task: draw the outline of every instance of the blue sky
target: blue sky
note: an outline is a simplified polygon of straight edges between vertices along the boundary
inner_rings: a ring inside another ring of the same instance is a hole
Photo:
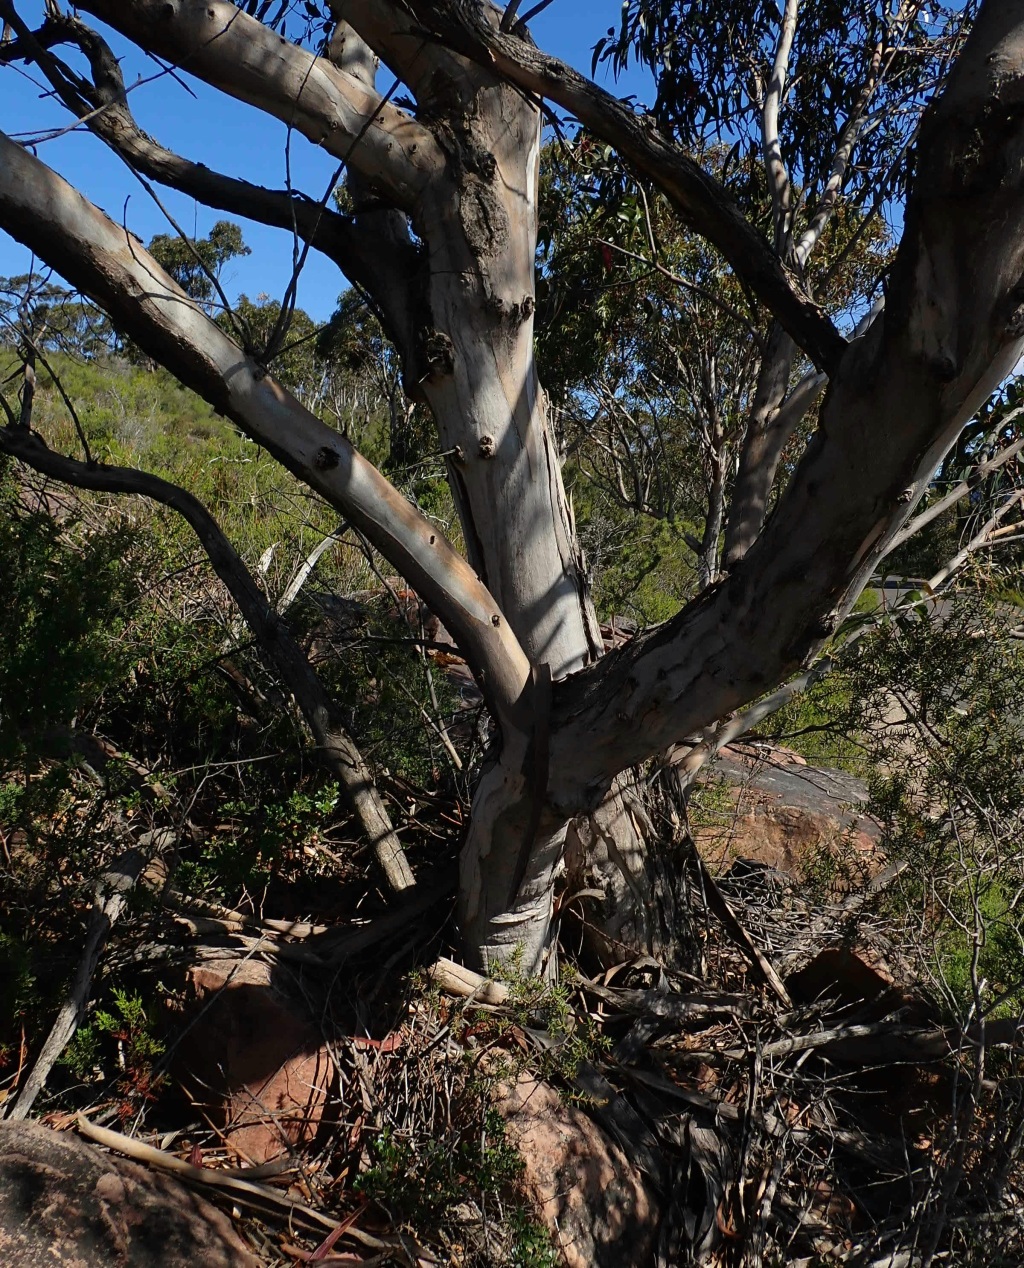
[[[126,83],[157,76],[132,91],[132,106],[140,125],[167,147],[215,169],[275,188],[285,185],[287,132],[283,124],[183,76],[195,95],[109,31],[104,32],[122,60]],[[110,150],[86,132],[73,132],[39,145],[36,153],[118,221],[124,221],[144,242],[157,232],[171,232],[168,222],[143,187]],[[592,45],[619,19],[621,0],[557,0],[531,25],[538,45],[589,74]],[[71,117],[63,108],[46,99],[46,86],[38,72],[10,65],[0,69],[0,128],[20,140],[35,139],[50,129],[66,127]],[[224,279],[228,293],[281,295],[291,272],[292,236],[246,221],[243,232],[253,254],[230,265]],[[319,320],[328,317],[345,282],[333,264],[311,252],[299,286],[298,302]],[[291,137],[290,158],[293,185],[315,196],[323,195],[336,164],[296,133]],[[162,203],[186,233],[203,235],[220,216],[171,191],[158,190]],[[0,232],[0,276],[10,276],[28,271],[31,257],[22,246]],[[644,93],[645,77],[633,72],[620,81],[602,79],[617,94]],[[41,18],[42,0],[18,6],[32,24]]]

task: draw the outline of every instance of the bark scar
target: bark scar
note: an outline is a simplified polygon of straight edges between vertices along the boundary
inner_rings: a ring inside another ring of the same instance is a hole
[[[552,703],[552,684],[550,664],[531,665],[531,691],[533,699],[534,722],[529,757],[529,790],[531,797],[531,808],[523,840],[520,845],[507,907],[512,909],[525,876],[531,852],[540,822],[549,779],[550,726]]]

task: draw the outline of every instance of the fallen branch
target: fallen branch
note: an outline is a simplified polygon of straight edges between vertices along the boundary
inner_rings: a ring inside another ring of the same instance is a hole
[[[793,1009],[792,999],[777,972],[767,958],[756,945],[736,916],[703,860],[695,843],[689,839],[691,860],[698,874],[709,909],[719,918],[730,937],[748,959],[754,969],[787,1009]]]
[[[672,992],[607,987],[585,979],[581,985],[585,992],[631,1015],[681,1024],[696,1020],[706,1021],[720,1017],[747,1018],[751,1011],[750,1002],[745,996],[724,994],[712,991],[702,995],[684,995]]]
[[[287,1196],[275,1188],[240,1178],[238,1172],[195,1166],[171,1154],[130,1137],[92,1123],[80,1113],[75,1121],[79,1133],[98,1144],[145,1165],[171,1173],[186,1183],[196,1184],[228,1193],[237,1202],[265,1212],[268,1207],[291,1222],[301,1222],[317,1231],[338,1229],[344,1223]],[[410,1267],[415,1268],[416,1260],[402,1240],[378,1238],[349,1225],[343,1233],[371,1250],[388,1252]]]
[[[72,1039],[86,1013],[93,979],[102,951],[113,928],[125,910],[131,891],[149,861],[147,853],[133,846],[118,857],[98,880],[83,953],[68,995],[32,1068],[17,1098],[7,1111],[6,1118],[12,1121],[25,1121],[50,1072]],[[176,835],[172,830],[166,830],[156,835],[152,845],[157,851],[172,844]]]
[[[440,957],[428,971],[429,978],[441,989],[460,998],[472,999],[477,1002],[495,1006],[507,1003],[509,992],[506,984],[494,981],[445,957]]]

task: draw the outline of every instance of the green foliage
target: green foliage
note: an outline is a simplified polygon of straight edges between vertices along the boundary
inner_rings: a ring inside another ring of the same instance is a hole
[[[548,147],[543,156],[537,274],[538,373],[558,406],[577,521],[595,576],[595,597],[600,611],[634,615],[644,622],[664,620],[715,575],[734,474],[756,393],[768,318],[708,243],[684,227],[665,198],[641,183],[605,148],[582,132],[571,143]],[[844,206],[831,217],[814,258],[821,275],[816,297],[827,307],[848,307],[850,295],[870,291],[889,254],[885,227]],[[726,146],[712,143],[696,155],[713,174],[723,176],[731,158]],[[783,455],[783,470],[797,458],[815,420],[812,410]]]
[[[590,1013],[573,1006],[579,984],[578,976],[571,965],[564,965],[559,981],[551,982],[524,973],[522,969],[522,952],[518,947],[512,957],[503,965],[497,976],[509,986],[509,996],[506,1004],[507,1021],[497,1022],[496,1032],[500,1034],[512,1027],[545,1031],[547,1038],[543,1052],[534,1064],[536,1071],[544,1078],[571,1084],[581,1064],[593,1063],[608,1050],[608,1038],[601,1034]]]
[[[727,781],[712,774],[695,784],[690,791],[687,803],[687,816],[690,826],[695,829],[710,828],[725,832],[731,827],[736,808]]]
[[[812,755],[840,762],[869,774],[873,811],[883,825],[886,856],[909,864],[887,900],[894,928],[906,928],[908,903],[926,943],[915,948],[950,1008],[962,1014],[974,1006],[973,989],[985,982],[985,998],[1013,1016],[1024,1008],[1024,819],[1024,646],[1009,632],[1017,617],[1003,606],[966,591],[947,600],[940,614],[919,607],[895,613],[859,642],[840,670],[774,720],[774,735]]]
[[[232,317],[222,314],[217,320],[230,334],[234,333],[235,322],[240,322],[246,333],[248,347],[261,357],[277,379],[304,402],[315,398],[330,367],[318,354],[318,327],[303,309],[296,308],[288,316],[287,323],[282,323],[282,307],[280,302],[264,294],[258,295],[255,302],[243,293],[233,306]]]
[[[388,1128],[378,1135],[371,1148],[372,1164],[358,1179],[358,1188],[380,1204],[398,1224],[414,1227],[436,1228],[465,1196],[467,1186],[485,1193],[499,1194],[517,1179],[522,1169],[521,1160],[508,1142],[502,1120],[495,1110],[483,1110],[481,1123],[465,1123],[465,1130],[453,1139],[411,1140]]]
[[[791,748],[812,764],[843,769],[859,776],[865,775],[868,768],[868,757],[860,732],[861,703],[848,680],[843,675],[833,674],[821,680],[774,714],[759,732],[767,738]]]
[[[110,321],[103,312],[74,292],[52,281],[51,275],[33,273],[0,279],[0,343],[18,344],[27,354],[67,351],[88,359],[106,354],[117,342]]]
[[[463,1004],[447,1000],[416,974],[411,980],[413,1005],[406,1043],[382,1058],[375,1071],[381,1107],[378,1129],[372,1134],[355,1187],[425,1244],[442,1250],[444,1261],[489,1268],[497,1263],[524,1268],[554,1268],[560,1260],[546,1231],[534,1221],[522,1198],[523,1159],[510,1138],[503,1115],[495,1108],[495,1099],[523,1062],[504,1059],[499,1044],[513,1022],[506,1016],[480,1015],[469,1000]],[[534,987],[523,982],[523,1009],[536,1019]],[[486,1032],[489,1041],[483,1053],[474,1037]]]
[[[870,114],[874,125],[862,139],[842,195],[855,206],[876,198],[878,172],[886,172],[887,197],[896,197],[909,172],[905,146],[969,24],[974,7],[911,9],[907,18],[877,0],[858,0],[851,4],[827,0],[800,9],[789,64],[789,89],[782,107],[782,145],[793,181],[802,188],[805,206],[813,210],[829,177],[839,122],[858,116],[866,84],[871,78]],[[633,57],[652,71],[658,84],[654,113],[660,125],[688,147],[700,149],[710,140],[726,140],[731,147],[731,184],[749,212],[762,206],[768,192],[761,168],[761,104],[779,40],[780,8],[774,3],[734,0],[711,6],[692,0],[625,0],[619,30],[611,28],[595,47],[594,62],[607,61],[619,72]],[[871,69],[870,50],[885,46],[888,56],[881,74]]]
[[[215,304],[217,285],[224,267],[232,260],[249,255],[251,250],[245,245],[240,225],[223,220],[217,222],[205,238],[190,238],[177,235],[159,234],[153,237],[148,246],[149,252],[166,271],[192,298],[205,305]]]
[[[25,510],[11,477],[0,474],[0,576],[5,577],[5,593],[0,616],[0,760],[21,749],[26,734],[40,732],[53,723],[69,723],[88,695],[99,695],[124,669],[124,653],[119,643],[127,608],[137,591],[137,566],[143,561],[127,523],[87,523],[73,517],[59,524],[47,513]]]
[[[640,516],[631,522],[623,516],[617,525],[608,514],[583,522],[581,535],[585,543],[594,543],[596,560],[593,599],[598,612],[603,618],[624,614],[644,626],[670,619],[696,590],[692,555],[676,525]],[[619,550],[611,550],[615,542],[619,543]]]
[[[339,791],[337,783],[308,780],[282,800],[243,798],[227,800],[219,805],[218,812],[222,821],[201,847],[196,857],[185,861],[180,866],[176,882],[183,891],[196,894],[207,892],[218,893],[229,899],[243,893],[256,894],[262,892],[287,861],[314,852],[324,835],[325,825],[339,808]]]
[[[9,932],[0,927],[0,1016],[17,1024],[21,1023],[32,1007],[36,998],[35,989],[36,983],[31,954],[23,939],[17,933]],[[0,1065],[4,1064],[2,1058],[10,1049],[0,1041]]]
[[[468,1197],[482,1208],[501,1209],[501,1222],[511,1235],[501,1261],[513,1268],[556,1268],[559,1258],[546,1231],[529,1217],[523,1207],[508,1199],[523,1171],[522,1159],[508,1138],[504,1122],[497,1111],[474,1100],[470,1114],[457,1110],[451,1132],[437,1138],[426,1139],[387,1128],[377,1135],[370,1148],[371,1164],[357,1179],[356,1188],[384,1209],[395,1224],[457,1241],[462,1237],[461,1214]]]
[[[153,1017],[140,996],[115,986],[112,991],[111,1011],[96,1009],[89,1023],[79,1028],[59,1062],[80,1081],[89,1081],[98,1076],[112,1080],[112,1089],[119,1098],[118,1114],[124,1122],[155,1097],[158,1081],[153,1065],[164,1052],[164,1044],[156,1037]]]

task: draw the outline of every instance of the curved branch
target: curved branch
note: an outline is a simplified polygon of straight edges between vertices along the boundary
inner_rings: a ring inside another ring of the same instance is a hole
[[[417,357],[416,303],[411,291],[420,261],[412,242],[389,237],[386,250],[380,249],[367,225],[290,191],[274,190],[223,174],[189,160],[163,147],[139,127],[131,112],[121,68],[105,40],[70,14],[49,18],[38,32],[24,31],[19,40],[20,57],[36,62],[66,106],[136,172],[212,207],[294,233],[331,259],[353,283],[369,294],[389,335],[410,365]],[[68,42],[79,48],[88,59],[94,82],[91,86],[73,75],[50,51],[55,44]]]
[[[0,133],[0,225],[101,306],[146,352],[225,415],[349,519],[422,596],[447,627],[480,677],[485,696],[501,722],[512,723],[531,678],[527,658],[487,589],[431,521],[421,514],[342,436],[317,419],[237,347],[166,274],[140,244],[45,165]]]
[[[348,73],[284,39],[225,0],[82,0],[77,7],[99,18],[144,49],[157,54],[208,83],[277,117],[333,156],[346,162],[399,208],[412,211],[429,180],[446,162],[432,132]]]
[[[416,882],[369,770],[319,678],[278,612],[271,607],[239,555],[206,508],[187,491],[151,474],[133,469],[81,462],[52,452],[35,432],[9,426],[0,429],[0,449],[43,474],[79,488],[147,497],[176,511],[193,529],[214,569],[246,621],[261,652],[280,675],[310,729],[326,767],[338,779],[392,889],[399,894],[414,886]]]

